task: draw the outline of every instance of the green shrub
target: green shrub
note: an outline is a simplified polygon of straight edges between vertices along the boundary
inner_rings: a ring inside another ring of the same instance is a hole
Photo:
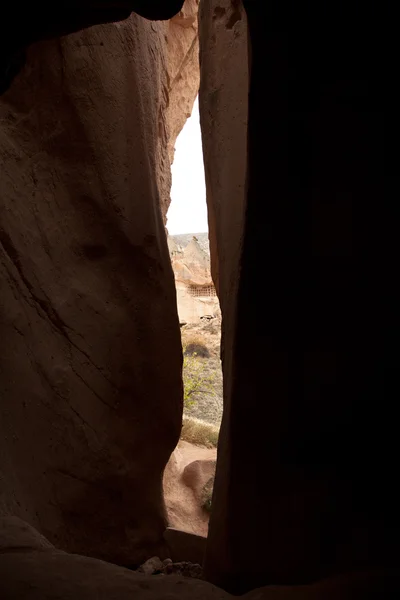
[[[203,358],[198,357],[196,353],[188,354],[186,350],[186,346],[184,346],[183,351],[184,356],[183,361],[183,367],[182,374],[184,386],[184,405],[186,408],[191,406],[196,400],[196,394],[212,394],[214,389],[213,386],[215,378],[215,374],[207,370]]]

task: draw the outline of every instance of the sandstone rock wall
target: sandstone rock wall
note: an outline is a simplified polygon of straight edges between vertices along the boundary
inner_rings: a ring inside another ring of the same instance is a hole
[[[230,398],[235,381],[232,363],[235,340],[236,307],[243,240],[246,199],[248,91],[249,83],[247,46],[248,42],[246,14],[241,6],[228,0],[202,0],[199,18],[201,85],[199,95],[207,196],[212,273],[219,297],[222,315],[221,354],[224,379],[224,413],[221,432],[225,442],[219,444],[217,467],[217,479],[223,483],[214,489],[212,520],[216,525],[210,531],[209,537],[210,543],[208,552],[209,566],[208,576],[222,579],[222,574],[230,560],[228,535],[226,519],[226,508],[232,498],[229,488],[225,483],[229,478],[231,466],[229,432]]]
[[[203,0],[199,16],[201,45],[200,51],[201,87],[199,96],[207,198],[212,272],[216,287],[221,290],[220,303],[225,311],[234,310],[241,248],[242,244],[245,203],[245,189],[247,154],[247,115],[248,81],[247,30],[246,14],[238,2]]]
[[[198,24],[198,16],[199,0],[186,0],[182,10],[168,22],[168,44],[167,48],[168,66],[168,100],[166,116],[170,126],[169,141],[169,156],[172,163],[174,152],[174,144],[187,118],[191,115],[193,104],[198,92],[200,83]]]
[[[159,156],[158,184],[160,189],[162,213],[165,223],[170,201],[171,175],[170,167],[174,158],[174,147],[177,137],[191,113],[195,99],[198,93],[200,76],[199,67],[199,56],[198,23],[197,17],[199,0],[186,0],[181,11],[165,24],[166,47],[165,62],[165,78],[163,82],[163,94],[159,114],[159,127],[162,152]],[[165,146],[169,149],[165,155]]]
[[[393,575],[375,568],[399,564],[398,418],[395,411],[398,394],[398,293],[395,275],[398,259],[397,204],[383,192],[397,182],[393,149],[385,154],[385,119],[395,140],[399,100],[394,78],[383,74],[396,72],[397,37],[389,31],[394,15],[352,0],[337,0],[334,12],[328,3],[244,2],[248,13],[252,60],[247,157],[247,41],[244,15],[236,0],[204,0],[201,22],[203,83],[201,101],[214,275],[222,304],[225,405],[205,572],[208,578],[239,594],[268,582],[294,584],[319,580],[318,584],[252,590],[246,598],[366,598],[399,597],[389,591]],[[171,155],[166,114],[168,101],[166,27],[132,18],[124,24],[102,27],[30,48],[26,65],[0,103],[0,246],[0,513],[20,515],[60,547],[131,565],[162,551],[164,521],[160,475],[178,436],[181,412],[180,347],[172,277],[161,218],[168,202],[168,160]],[[149,582],[122,568],[59,551],[24,525],[0,523],[1,595],[5,598],[129,598],[133,597],[230,598],[207,583],[157,578]],[[39,2],[19,20],[20,5],[8,3],[15,18],[1,19],[0,51],[6,49],[4,31],[19,22],[11,54],[23,43],[32,18],[56,14]],[[0,90],[6,89],[24,60],[1,65]],[[88,24],[88,3],[83,3],[83,17],[64,33]],[[54,35],[47,21],[40,32]],[[125,15],[131,3],[117,3]],[[260,293],[268,280],[268,297]]]
[[[202,248],[196,236],[192,236],[190,242],[184,247],[177,245],[172,237],[168,237],[168,243],[174,275],[177,294],[178,313],[181,322],[192,323],[199,323],[199,319],[203,316],[209,315],[216,316],[220,313],[219,304],[211,274],[209,253]]]
[[[28,49],[26,65],[0,100],[0,342],[0,515],[14,514],[27,520],[62,548],[132,565],[159,551],[165,522],[161,485],[162,471],[179,437],[182,407],[180,368],[181,354],[174,285],[162,218],[168,203],[169,159],[169,131],[178,132],[179,106],[175,106],[175,121],[170,127],[166,108],[174,86],[169,69],[169,34],[173,35],[176,62],[184,65],[187,52],[193,61],[194,31],[175,24],[153,23],[133,14],[127,21],[91,28],[64,38],[38,43]],[[186,102],[189,106],[197,91],[194,86]]]
[[[244,38],[240,31],[244,23],[236,2],[204,1],[200,19],[201,73],[200,109],[203,129],[212,252],[220,267],[216,273],[223,318],[224,415],[219,439],[218,458],[205,570],[208,579],[237,594],[270,583],[296,584],[319,580],[327,576],[399,562],[399,491],[393,476],[398,464],[399,447],[394,399],[399,387],[398,360],[391,341],[399,337],[398,317],[399,294],[391,274],[396,272],[398,251],[397,205],[384,191],[393,185],[393,172],[387,165],[385,122],[395,126],[399,94],[390,77],[383,76],[382,65],[395,69],[395,35],[389,34],[387,14],[376,7],[362,9],[359,1],[338,1],[333,12],[328,4],[311,0],[303,4],[244,0],[249,28],[251,63],[247,158],[233,143],[243,132],[242,121],[234,110],[249,88],[236,84],[243,75]],[[238,191],[246,185],[246,212]],[[228,89],[230,103],[222,101]]]
[[[24,522],[15,519],[0,519],[0,590],[2,600],[14,600],[22,598],[29,600],[120,600],[159,600],[166,598],[170,600],[232,600],[239,596],[233,596],[205,581],[179,575],[157,576],[140,573],[88,557],[68,554],[57,549]],[[399,590],[398,572],[379,570],[370,574],[361,572],[322,581],[314,585],[286,587],[273,586],[259,589],[242,596],[243,600],[365,600],[379,598],[397,598]],[[198,555],[197,543],[194,547],[194,554]]]

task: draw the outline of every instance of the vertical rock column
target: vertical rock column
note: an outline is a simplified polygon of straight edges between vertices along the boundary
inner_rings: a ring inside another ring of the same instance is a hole
[[[136,564],[148,556],[162,552],[162,535],[165,523],[161,484],[162,472],[180,433],[182,405],[180,340],[174,284],[160,207],[160,179],[169,177],[168,142],[166,134],[167,45],[168,24],[150,22],[134,15],[123,23],[98,26],[60,39],[36,44],[28,49],[27,63],[0,100],[0,449],[0,515],[19,515],[41,531],[58,547],[124,564]]]
[[[195,98],[198,94],[200,78],[199,63],[198,12],[199,0],[186,0],[181,11],[165,24],[166,51],[162,57],[164,63],[163,92],[159,115],[159,131],[162,151],[159,158],[158,181],[161,199],[162,214],[165,222],[170,202],[171,176],[171,165],[174,159],[174,148],[176,140],[186,121],[191,114]],[[166,146],[169,152],[165,152]]]
[[[270,583],[300,583],[351,570],[397,564],[399,494],[393,477],[399,453],[393,398],[398,397],[398,359],[392,341],[398,338],[398,294],[393,278],[398,253],[395,204],[384,197],[385,183],[398,181],[384,169],[384,115],[398,92],[390,88],[388,79],[383,87],[381,65],[389,63],[394,71],[394,48],[384,55],[382,15],[356,1],[329,5],[312,1],[289,7],[279,2],[245,1],[251,42],[251,82],[249,95],[248,158],[246,215],[231,186],[246,185],[244,171],[233,169],[234,155],[238,161],[243,150],[232,143],[241,127],[229,112],[246,94],[241,86],[233,87],[245,74],[236,54],[245,52],[234,2],[204,2],[200,23],[201,107],[215,270],[223,313],[224,409],[205,574],[212,581],[236,593]],[[228,110],[229,127],[217,101],[227,89],[233,90]],[[227,273],[236,273],[237,294],[227,278]],[[238,228],[231,227],[232,212],[238,220]],[[212,54],[213,44],[219,44],[220,52]]]
[[[241,6],[232,4],[231,0],[203,0],[199,13],[200,59],[201,82],[199,99],[207,198],[212,275],[218,293],[222,316],[221,353],[224,381],[224,415],[221,427],[216,474],[206,560],[206,573],[208,578],[220,585],[226,585],[233,565],[230,551],[235,549],[230,540],[232,524],[229,513],[233,508],[229,489],[233,466],[232,462],[233,440],[230,430],[232,404],[231,399],[235,386],[233,367],[235,349],[239,271],[243,246],[246,198],[248,96],[249,81],[248,74],[248,38],[246,13]]]

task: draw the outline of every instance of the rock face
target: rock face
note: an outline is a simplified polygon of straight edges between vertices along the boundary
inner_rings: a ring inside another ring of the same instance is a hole
[[[395,15],[373,3],[337,0],[334,11],[327,2],[284,3],[243,0],[250,36],[251,78],[248,98],[246,18],[238,0],[203,0],[201,22],[201,106],[214,278],[219,291],[223,316],[224,411],[204,575],[228,590],[249,600],[364,600],[399,597],[399,573],[389,569],[399,564],[398,423],[396,401],[399,395],[398,356],[398,234],[397,203],[384,195],[385,188],[398,183],[393,149],[385,153],[385,121],[398,141],[397,40],[389,29]],[[52,545],[130,565],[169,551],[162,543],[165,521],[160,476],[178,437],[181,418],[180,343],[173,282],[162,218],[167,206],[171,133],[183,117],[167,119],[171,82],[167,66],[182,77],[185,60],[168,55],[168,25],[145,22],[138,15],[121,24],[103,26],[30,47],[24,64],[23,50],[28,43],[129,14],[134,5],[128,2],[78,3],[54,23],[57,6],[38,2],[24,15],[18,2],[1,8],[0,53],[1,92],[10,87],[0,102],[0,253],[0,515],[20,515],[49,539],[14,520],[0,523],[0,597],[30,600],[227,599],[232,596],[208,583],[174,577],[146,577],[98,560],[57,550]],[[182,48],[193,47],[193,2],[172,25],[186,30]],[[156,18],[155,3],[138,1],[137,6]],[[181,9],[181,2],[164,0],[163,7]]]
[[[167,54],[168,60],[168,101],[166,114],[170,129],[169,136],[169,157],[172,163],[174,155],[174,145],[177,137],[184,125],[187,118],[191,115],[194,102],[198,92],[200,83],[199,58],[198,17],[199,0],[186,0],[181,11],[169,21]]]
[[[333,13],[326,3],[311,1],[301,5],[245,0],[251,44],[251,75],[247,159],[236,140],[244,138],[245,90],[237,81],[244,76],[242,58],[247,48],[243,12],[236,2],[205,0],[200,7],[201,75],[200,105],[212,230],[210,240],[223,317],[222,346],[224,381],[224,410],[204,573],[210,580],[237,594],[268,583],[298,583],[399,561],[399,489],[393,479],[400,449],[393,400],[399,389],[398,364],[390,340],[399,337],[398,314],[399,295],[391,274],[397,269],[398,239],[396,207],[383,193],[394,172],[384,170],[384,122],[395,123],[399,91],[389,90],[390,78],[382,86],[381,64],[395,68],[394,38],[389,54],[386,50],[388,20],[380,10],[362,10],[359,1],[339,2]],[[341,597],[338,588],[325,597]],[[243,191],[247,187],[244,213]]]
[[[243,215],[245,207],[245,187],[247,156],[247,112],[248,90],[247,25],[245,12],[229,0],[216,1],[204,0],[201,6],[200,17],[201,46],[200,50],[201,68],[200,110],[207,195],[211,264],[214,281],[217,289],[222,288],[219,297],[222,311],[228,318],[228,313],[234,309],[237,292],[238,272],[243,233]]]
[[[34,530],[18,519],[0,519],[0,540],[7,539],[5,544],[0,545],[0,590],[2,600],[87,600],[188,600],[233,600],[234,597],[207,582],[196,579],[174,575],[145,575],[91,558],[68,554],[56,549]],[[245,600],[339,600],[368,600],[376,598],[395,598],[398,591],[398,573],[376,573],[369,576],[361,573],[353,577],[344,577],[310,586],[287,588],[270,588],[260,589],[243,596]],[[188,574],[197,576],[193,565]],[[184,573],[186,564],[182,563],[181,568]]]
[[[249,86],[247,48],[248,41],[246,15],[243,9],[233,5],[232,0],[203,0],[199,16],[201,84],[199,99],[207,196],[211,261],[214,282],[218,292],[222,315],[221,354],[224,379],[224,417],[220,434],[225,438],[219,444],[219,458],[217,462],[217,490],[214,485],[211,522],[215,524],[209,532],[209,541],[206,577],[214,578],[219,584],[227,584],[224,576],[230,568],[231,560],[229,546],[233,541],[227,538],[231,531],[225,519],[227,507],[234,499],[228,487],[230,463],[230,449],[229,430],[225,433],[224,428],[230,427],[230,399],[234,385],[233,356],[239,269],[242,249],[246,195],[248,93]],[[238,516],[238,523],[243,518]]]
[[[168,237],[168,244],[175,281],[177,296],[178,313],[181,322],[192,323],[199,323],[200,318],[205,316],[216,317],[220,315],[219,304],[211,274],[209,254],[201,246],[197,237],[194,234],[188,244],[183,247],[177,245],[173,237]]]
[[[87,0],[65,4],[61,7],[39,0],[34,3],[3,2],[0,11],[0,94],[7,90],[14,78],[22,68],[26,60],[26,49],[29,45],[38,41],[72,33],[96,24],[114,22],[128,18],[132,11],[148,19],[161,20],[169,19],[178,13],[182,8],[184,0],[129,0],[122,2],[107,0],[100,3],[94,3]]]
[[[176,280],[179,281],[201,287],[201,286],[212,285],[210,269],[210,263],[208,255],[202,249],[194,235],[189,244],[180,252],[176,252],[172,254],[171,258]]]
[[[193,564],[203,564],[206,544],[206,537],[185,531],[182,529],[176,529],[172,527],[168,527],[164,535],[167,543],[170,554],[173,563],[184,561],[189,561]],[[164,561],[168,564],[168,558]]]
[[[209,512],[204,506],[203,490],[215,473],[216,449],[201,448],[182,440],[181,440],[171,456],[164,473],[164,492],[169,524],[171,527],[202,536],[207,536],[208,530]],[[179,556],[178,560],[193,560],[187,556]]]
[[[5,530],[10,545],[1,547],[0,562],[0,592],[2,600],[11,600],[23,598],[30,600],[159,600],[166,598],[173,600],[225,600],[231,598],[229,594],[205,582],[185,577],[145,575],[98,560],[74,554],[68,554],[56,549],[50,545],[44,549],[41,539],[32,528],[27,531],[26,524],[14,520],[11,524],[0,520],[0,540]],[[18,544],[22,532],[24,547]]]
[[[178,46],[180,24],[151,23],[134,14],[124,22],[99,26],[59,39],[37,43],[28,49],[26,64],[0,100],[1,213],[0,222],[0,515],[14,514],[25,518],[61,548],[126,564],[139,564],[154,554],[162,555],[165,520],[161,481],[164,467],[178,440],[182,415],[181,351],[174,285],[160,206],[167,203],[167,188],[161,183],[169,177],[167,104],[174,85],[168,70],[168,34],[173,29],[173,45]],[[189,45],[182,39],[175,60],[184,64]]]
[[[165,58],[166,62],[165,71],[166,78],[163,87],[162,103],[159,110],[159,130],[162,142],[161,147],[163,151],[159,156],[158,185],[161,196],[161,205],[164,223],[170,202],[171,174],[170,166],[174,157],[174,147],[176,139],[187,119],[191,114],[194,102],[199,90],[199,55],[198,24],[197,17],[199,0],[186,0],[181,11],[168,21],[166,28],[167,41]],[[167,146],[167,153],[163,152]]]

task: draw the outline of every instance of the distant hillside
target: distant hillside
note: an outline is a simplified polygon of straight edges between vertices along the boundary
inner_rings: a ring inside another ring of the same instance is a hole
[[[169,236],[175,241],[175,243],[183,248],[187,246],[194,236],[198,239],[198,242],[201,248],[209,255],[210,255],[209,243],[208,232],[204,232],[200,233],[192,233],[173,235]]]

